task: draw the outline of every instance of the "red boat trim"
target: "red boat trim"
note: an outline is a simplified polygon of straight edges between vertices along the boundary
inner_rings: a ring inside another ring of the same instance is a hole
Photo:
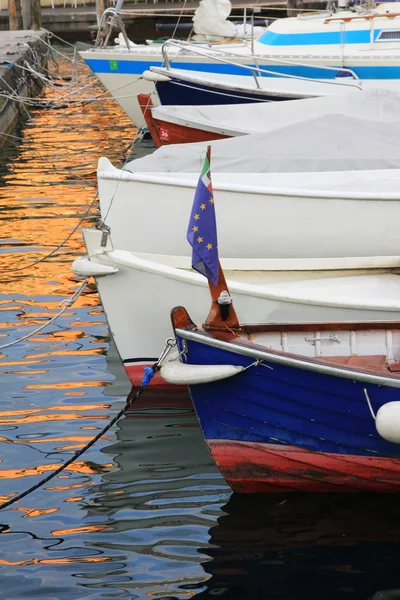
[[[232,136],[229,136],[190,127],[154,118],[152,113],[153,103],[149,94],[138,94],[138,101],[146,122],[148,129],[157,148],[163,145],[208,141],[219,139],[225,139]]]
[[[151,367],[157,359],[151,362],[137,362],[141,359],[131,359],[136,361],[135,362],[129,363],[124,362],[124,368],[127,375],[129,379],[133,386],[138,387],[141,385],[142,380],[144,376],[144,366]],[[178,391],[183,389],[187,389],[186,386],[181,386],[173,385],[168,383],[161,377],[160,373],[156,373],[151,381],[149,385],[152,387],[156,387],[161,390],[169,390],[174,389]]]
[[[158,128],[152,116],[151,110],[154,106],[149,94],[138,94],[138,101],[144,117],[147,126],[157,149],[162,145],[159,134]]]
[[[374,456],[361,456],[313,452],[296,447],[272,444],[223,440],[207,440],[212,455],[223,475],[234,491],[242,493],[252,493],[294,491],[334,492],[339,491],[400,491],[400,459]]]
[[[223,135],[207,131],[173,123],[152,117],[153,122],[158,134],[158,138],[161,144],[164,145],[210,141],[220,139],[226,139],[232,136]]]

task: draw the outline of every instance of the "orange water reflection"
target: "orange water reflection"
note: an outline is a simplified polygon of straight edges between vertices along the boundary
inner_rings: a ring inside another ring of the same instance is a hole
[[[98,159],[105,154],[118,163],[123,159],[125,150],[134,137],[135,131],[131,122],[114,101],[103,97],[102,102],[69,107],[61,111],[41,110],[31,112],[34,118],[26,124],[18,151],[18,157],[3,178],[4,187],[0,188],[2,250],[2,278],[7,279],[7,270],[24,267],[47,254],[65,240],[96,196],[96,169]],[[81,236],[78,229],[58,254],[26,271],[21,271],[17,280],[12,276],[11,287],[13,292],[31,297],[43,294],[43,283],[46,282],[46,293],[66,294],[74,287],[74,278],[70,269],[71,258],[83,250]],[[72,97],[82,100],[89,99],[101,92],[100,86],[81,89]],[[98,205],[96,200],[88,218],[83,224],[90,226],[98,215]],[[97,298],[90,293],[80,299],[81,302],[97,304]],[[59,91],[62,96],[71,92],[71,84],[65,81]],[[45,100],[54,97],[54,90],[50,89],[45,93]],[[82,67],[81,76],[86,77],[89,71]]]
[[[92,525],[88,526],[84,526],[73,528],[64,529],[56,530],[51,531],[51,534],[55,536],[60,536],[75,535],[81,533],[88,533],[106,530],[106,529],[110,528],[106,525]]]
[[[11,510],[17,510],[24,513],[24,518],[29,517],[35,517],[53,513],[59,511],[59,508],[56,507],[44,509],[24,508],[20,507],[16,507]]]
[[[97,160],[104,155],[118,165],[135,134],[132,124],[114,101],[103,98],[101,104],[73,106],[64,110],[33,110],[23,130],[16,151],[11,146],[6,155],[15,157],[0,172],[1,261],[0,280],[0,345],[23,336],[60,312],[60,301],[72,294],[79,284],[71,269],[71,262],[84,251],[80,228],[93,226],[99,215],[96,185]],[[61,466],[60,452],[68,451],[67,457],[87,443],[106,423],[110,416],[110,402],[102,402],[102,388],[111,380],[102,357],[107,347],[107,331],[97,292],[92,283],[54,326],[32,336],[22,344],[3,349],[0,354],[0,442],[2,453],[0,476],[2,482],[0,502],[8,500],[23,487],[29,487],[31,479],[46,475]],[[82,501],[84,489],[94,484],[90,476],[107,472],[114,465],[101,455],[91,461],[79,460],[70,465],[66,472],[29,499],[28,508],[17,505],[8,512],[14,519],[34,517],[66,511],[65,503]],[[106,562],[107,557],[14,561],[1,557],[0,565],[55,564],[74,562]],[[76,92],[78,87],[64,80],[58,90],[50,89],[44,94],[47,101],[57,93],[62,96]],[[97,84],[72,95],[75,99],[86,100],[103,91]],[[82,488],[82,496],[67,497],[69,489]],[[61,75],[70,75],[71,64],[61,67]],[[10,480],[23,479],[30,481],[18,487]],[[85,481],[77,483],[72,474],[85,475]],[[43,503],[43,493],[59,501]],[[43,262],[37,262],[58,247],[57,251]],[[80,67],[80,76],[87,77],[88,69]],[[90,207],[87,217],[80,223],[81,218]]]
[[[23,477],[27,477],[41,475],[57,469],[61,466],[61,463],[53,464],[47,463],[49,464],[39,465],[34,468],[26,469],[0,469],[0,479],[6,478],[13,479],[18,479]],[[81,474],[93,474],[102,472],[113,467],[113,463],[99,464],[90,464],[82,461],[78,461],[68,466],[66,470]]]
[[[65,406],[58,405],[45,408],[41,408],[25,410],[1,411],[0,413],[0,417],[9,416],[25,415],[30,414],[41,412],[44,410],[67,411],[75,410],[76,411],[82,411],[98,409],[104,409],[109,408],[110,404],[82,404],[78,405],[71,405],[67,407]]]
[[[103,556],[99,557],[97,556],[95,557],[81,557],[65,558],[43,559],[30,559],[19,561],[11,561],[3,559],[0,559],[0,565],[11,566],[17,566],[40,565],[56,565],[72,563],[100,563],[107,562],[111,560],[109,557]],[[4,530],[3,533],[7,533],[9,530]]]

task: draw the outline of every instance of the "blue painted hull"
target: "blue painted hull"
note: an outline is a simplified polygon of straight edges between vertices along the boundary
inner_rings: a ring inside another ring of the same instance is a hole
[[[277,491],[282,489],[307,491],[348,490],[400,490],[400,446],[386,441],[378,435],[366,398],[366,389],[375,412],[385,403],[400,400],[400,389],[381,386],[319,373],[270,362],[269,367],[261,365],[249,369],[231,378],[207,384],[191,386],[190,391],[204,435],[212,453],[226,479],[236,491],[244,492]],[[192,364],[230,364],[246,366],[254,362],[251,358],[190,340],[188,344],[188,362]]]
[[[254,91],[239,92],[233,89],[226,88],[222,90],[210,85],[204,85],[194,84],[174,78],[169,82],[158,82],[156,85],[158,95],[162,105],[218,105],[248,103],[255,102],[278,101],[293,99],[297,99],[297,97],[291,97],[275,95],[261,94]]]
[[[369,80],[373,79],[380,80],[395,80],[400,79],[400,66],[392,66],[381,64],[366,66],[359,66],[355,63],[347,64],[337,66],[338,71],[321,68],[309,67],[305,65],[285,65],[267,64],[267,55],[260,65],[264,69],[283,75],[291,75],[319,79],[334,79],[341,68],[351,69],[361,79]],[[160,67],[164,66],[162,61],[136,60],[109,60],[85,57],[86,64],[97,74],[128,74],[140,76],[146,70],[153,66]],[[172,61],[171,67],[177,69],[231,75],[248,75],[248,71],[239,65],[212,63],[196,63]],[[257,67],[249,62],[248,66]]]

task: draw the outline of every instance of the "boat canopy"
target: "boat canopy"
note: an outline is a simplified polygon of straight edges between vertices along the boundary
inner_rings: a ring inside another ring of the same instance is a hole
[[[255,111],[264,110],[260,133],[207,142],[163,146],[150,155],[127,163],[124,169],[130,172],[199,173],[203,162],[207,145],[212,145],[212,171],[222,173],[250,173],[313,172],[400,169],[400,94],[381,90],[370,90],[335,97],[275,103],[252,108],[254,119],[258,121]],[[208,107],[203,107],[201,111],[208,111]],[[229,107],[217,107],[225,111]]]
[[[400,121],[400,94],[392,91],[380,89],[370,89],[363,91],[352,91],[337,95],[301,100],[291,100],[283,102],[271,102],[201,106],[187,106],[183,105],[171,106],[157,106],[152,109],[153,116],[161,121],[165,121],[200,129],[204,128],[208,131],[216,131],[230,135],[241,135],[269,131],[321,115],[340,114],[370,120],[393,122]]]

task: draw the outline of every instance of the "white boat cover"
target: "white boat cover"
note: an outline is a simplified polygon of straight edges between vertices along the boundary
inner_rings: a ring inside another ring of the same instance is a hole
[[[307,119],[319,116],[333,114],[340,114],[364,119],[382,121],[400,121],[400,94],[392,91],[379,89],[347,92],[338,96],[327,96],[302,100],[293,100],[282,102],[270,102],[243,104],[200,106],[158,106],[152,109],[152,113],[155,118],[200,129],[204,128],[208,131],[223,131],[230,135],[239,135],[269,131]]]
[[[251,173],[314,172],[365,170],[400,169],[400,94],[386,91],[371,90],[337,97],[276,103],[265,106],[265,115],[271,109],[269,116],[262,125],[266,130],[260,133],[207,142],[163,146],[150,155],[127,163],[125,169],[133,173],[143,172],[200,173],[207,145],[212,145],[212,171],[222,173]],[[255,111],[261,107],[252,105]]]

